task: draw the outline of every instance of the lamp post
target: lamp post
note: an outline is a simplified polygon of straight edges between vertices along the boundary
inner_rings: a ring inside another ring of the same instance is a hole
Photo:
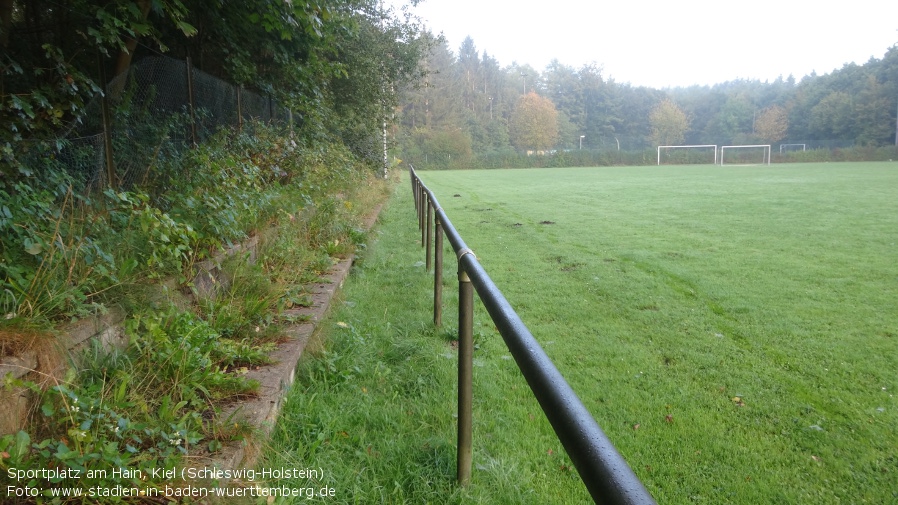
[[[490,119],[492,122],[493,118],[493,108],[492,110],[493,97],[489,97],[489,103]]]
[[[582,144],[583,140],[585,137],[585,135],[580,135],[579,140],[580,144],[579,145],[579,149],[583,150],[582,149]]]

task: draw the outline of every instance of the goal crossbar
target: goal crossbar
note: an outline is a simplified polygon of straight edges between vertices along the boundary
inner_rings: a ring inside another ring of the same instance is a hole
[[[713,148],[714,160],[714,164],[716,165],[718,160],[717,151],[717,145],[669,145],[665,146],[657,146],[657,163],[660,167],[661,161],[661,150],[664,149],[695,148]]]
[[[720,165],[723,166],[724,164],[724,156],[725,150],[729,149],[742,148],[764,148],[762,156],[762,164],[771,165],[771,145],[767,144],[768,145],[740,145],[720,146]]]

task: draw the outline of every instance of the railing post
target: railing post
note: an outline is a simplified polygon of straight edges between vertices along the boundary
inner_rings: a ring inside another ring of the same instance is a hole
[[[470,480],[472,469],[472,409],[473,387],[473,286],[469,277],[461,265],[461,260],[465,254],[473,254],[469,249],[459,252],[459,265],[458,269],[459,287],[459,324],[458,347],[458,430],[457,453],[457,478],[460,485],[466,485]]]
[[[417,177],[414,171],[412,166],[410,165],[409,171],[411,187],[413,194],[415,207],[417,210],[417,201],[418,197],[417,192],[417,186],[416,179]]]
[[[427,195],[423,184],[419,184],[420,192],[419,220],[419,225],[421,233],[421,244],[424,248],[426,239],[425,238],[426,230],[425,221],[426,211],[426,207],[429,207]]]
[[[442,225],[438,216],[434,216],[435,225],[434,248],[434,326],[441,326],[442,318],[442,280],[443,258],[443,234]]]
[[[420,180],[416,177],[415,184],[415,190],[416,212],[416,217],[418,222],[419,228],[419,232],[421,227],[421,213],[420,211],[422,203],[422,189],[421,191],[422,184]]]
[[[432,264],[431,258],[432,232],[433,208],[432,203],[428,197],[426,216],[426,242],[425,267],[425,271],[429,271]]]

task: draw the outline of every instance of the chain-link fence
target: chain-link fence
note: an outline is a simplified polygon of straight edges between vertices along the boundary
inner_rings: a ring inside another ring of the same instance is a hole
[[[177,158],[192,145],[202,142],[222,127],[241,127],[254,121],[292,122],[292,113],[273,99],[231,84],[191,67],[190,62],[160,56],[144,58],[106,85],[105,97],[97,97],[88,104],[79,122],[64,133],[57,143],[56,157],[76,180],[93,189],[105,187],[127,188],[144,183],[153,177],[153,168]]]

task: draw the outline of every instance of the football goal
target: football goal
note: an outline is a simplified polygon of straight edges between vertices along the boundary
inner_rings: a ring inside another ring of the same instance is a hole
[[[717,145],[674,145],[672,146],[658,146],[657,151],[657,164],[660,166],[664,160],[664,164],[717,164]]]
[[[766,165],[770,165],[771,161],[771,145],[743,145],[721,146],[720,151],[720,165],[756,165],[761,164]]]

